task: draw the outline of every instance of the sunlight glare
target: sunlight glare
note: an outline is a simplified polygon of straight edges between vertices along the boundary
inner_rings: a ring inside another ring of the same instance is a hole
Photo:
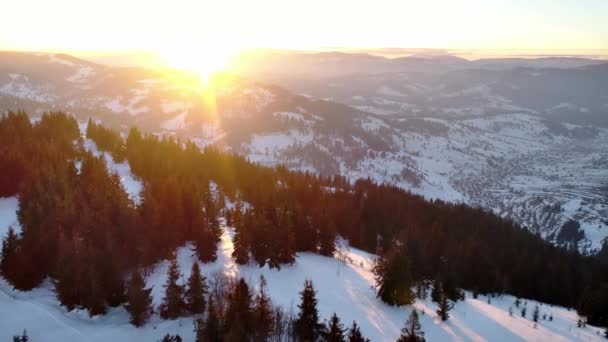
[[[206,87],[209,83],[211,76],[216,73],[226,71],[229,67],[231,60],[237,55],[238,50],[219,45],[201,45],[197,46],[189,46],[175,45],[166,47],[159,51],[161,57],[167,66],[174,68],[193,72],[197,73],[200,79],[201,86]]]

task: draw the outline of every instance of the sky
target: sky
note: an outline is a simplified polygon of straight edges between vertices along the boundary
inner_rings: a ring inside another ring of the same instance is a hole
[[[248,48],[263,47],[297,49],[322,49],[326,47],[359,48],[381,48],[385,47],[504,50],[608,50],[608,0],[364,0],[254,0],[174,0],[168,1],[146,0],[25,0],[13,1],[3,0],[3,15],[0,21],[0,50],[115,51],[149,50],[169,54],[183,55],[188,53],[225,55]]]

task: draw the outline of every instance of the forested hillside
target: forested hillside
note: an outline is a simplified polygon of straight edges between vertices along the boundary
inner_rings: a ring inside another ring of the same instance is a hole
[[[324,178],[308,173],[288,171],[285,167],[262,167],[244,159],[209,147],[202,151],[193,143],[143,134],[132,128],[126,136],[89,121],[85,137],[94,141],[99,149],[109,151],[116,161],[126,160],[134,174],[141,179],[144,187],[137,201],[128,197],[117,175],[109,173],[105,160],[87,150],[76,120],[62,113],[45,114],[33,124],[25,113],[9,113],[0,120],[0,196],[19,196],[19,225],[3,238],[1,268],[2,276],[18,289],[29,290],[39,286],[46,277],[52,277],[60,302],[68,309],[85,308],[93,315],[106,313],[108,306],[133,305],[133,283],[138,270],[171,256],[177,247],[192,241],[197,257],[204,262],[215,260],[217,243],[220,237],[219,220],[222,216],[235,227],[234,258],[239,264],[253,261],[261,266],[279,267],[292,263],[296,252],[306,251],[333,256],[338,235],[348,239],[352,246],[383,255],[376,268],[383,300],[396,304],[406,304],[409,290],[432,281],[451,300],[459,300],[461,288],[478,293],[505,293],[576,308],[591,324],[608,325],[608,268],[595,259],[556,247],[511,222],[479,209],[438,201],[431,202],[396,187],[362,180],[352,183],[339,176]]]

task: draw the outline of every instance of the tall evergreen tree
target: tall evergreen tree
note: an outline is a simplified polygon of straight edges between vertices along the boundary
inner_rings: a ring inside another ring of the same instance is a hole
[[[413,295],[411,289],[412,282],[409,267],[409,262],[406,251],[405,244],[397,244],[387,252],[388,253],[377,260],[373,270],[376,278],[376,285],[378,289],[378,296],[386,303],[392,305],[405,305],[413,303]]]
[[[254,301],[253,313],[254,341],[267,341],[271,335],[274,329],[274,321],[272,304],[266,290],[266,280],[262,274],[260,278],[259,290],[256,294]]]
[[[0,257],[0,274],[4,277],[9,280],[13,279],[13,276],[16,271],[16,262],[17,264],[16,256],[19,240],[18,236],[12,226],[9,226],[8,231],[5,237],[3,237],[2,246]]]
[[[355,321],[353,321],[353,323],[351,327],[348,332],[348,342],[368,342],[369,340],[363,337],[359,327]]]
[[[182,315],[185,309],[184,296],[184,290],[183,286],[176,284],[180,276],[180,270],[176,260],[174,257],[168,269],[166,282],[164,286],[165,288],[165,295],[160,306],[159,312],[161,317],[165,319],[174,319]]]
[[[436,312],[441,319],[442,321],[446,321],[449,317],[449,311],[453,308],[453,304],[450,301],[448,297],[444,292],[442,286],[438,286],[438,297],[439,297],[437,302],[438,308]]]
[[[206,297],[208,290],[207,283],[206,285],[205,277],[201,275],[200,268],[197,261],[195,261],[192,266],[190,277],[189,277],[185,293],[186,305],[189,313],[195,315],[204,313],[205,309],[206,301],[205,297]]]
[[[319,229],[319,254],[327,256],[332,256],[336,249],[336,230],[334,224],[331,222],[327,222],[324,226]]]
[[[144,325],[148,320],[152,312],[152,305],[151,288],[146,289],[144,280],[139,271],[133,271],[127,289],[127,303],[126,308],[131,317],[130,322],[137,327]]]
[[[539,308],[538,304],[536,304],[533,313],[533,320],[534,322],[538,322],[539,317],[540,313],[539,312]]]
[[[419,321],[419,317],[417,311],[413,309],[401,332],[401,335],[397,341],[398,342],[425,342],[424,333],[421,328],[421,325]]]
[[[207,309],[207,314],[205,319],[200,318],[195,321],[196,342],[219,342],[223,341],[223,335],[221,321],[221,316],[215,303],[212,296],[209,296],[208,300]]]
[[[322,326],[319,322],[319,316],[317,306],[316,292],[314,288],[311,280],[306,280],[303,289],[300,293],[300,297],[301,301],[298,307],[300,311],[294,323],[294,327],[296,339],[300,341],[315,341],[319,337]]]
[[[336,313],[333,313],[326,325],[325,330],[323,334],[324,341],[331,342],[345,342],[344,330],[343,325],[340,320]]]
[[[225,335],[227,341],[247,341],[253,332],[252,319],[252,304],[251,293],[247,284],[242,277],[236,284],[229,295],[228,302],[228,306],[226,312],[224,324]]]
[[[248,227],[244,225],[247,221],[243,222],[240,222],[234,226],[234,233],[233,244],[234,248],[232,256],[238,264],[243,265],[249,263],[249,243],[247,237],[247,229]]]

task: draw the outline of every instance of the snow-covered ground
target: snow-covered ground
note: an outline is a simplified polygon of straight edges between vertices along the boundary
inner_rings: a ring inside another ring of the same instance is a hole
[[[140,203],[140,194],[143,188],[143,184],[137,177],[132,174],[129,163],[125,161],[121,163],[116,163],[112,157],[108,152],[99,151],[94,141],[90,139],[86,139],[84,144],[86,149],[96,156],[103,155],[106,161],[107,166],[110,172],[116,173],[120,178],[122,184],[129,197],[136,203]]]
[[[16,230],[20,227],[18,226],[17,213],[18,207],[19,205],[18,198],[14,196],[10,197],[0,197],[0,237],[4,237],[8,230],[9,226],[11,226]]]
[[[370,270],[374,255],[343,245],[339,253],[344,261],[309,253],[299,253],[294,265],[272,270],[267,267],[260,268],[254,265],[242,266],[235,264],[230,256],[233,250],[231,229],[225,226],[219,247],[218,259],[214,262],[201,265],[202,272],[210,279],[217,271],[232,277],[244,277],[253,287],[257,286],[260,275],[264,274],[268,283],[268,291],[274,303],[282,306],[285,310],[297,312],[298,294],[307,278],[312,279],[317,292],[321,317],[325,319],[336,311],[347,327],[354,319],[360,325],[363,333],[373,341],[394,341],[398,335],[413,306],[393,307],[383,304],[375,295],[373,276]],[[67,312],[57,301],[49,281],[31,292],[13,291],[8,283],[0,278],[0,340],[7,340],[25,328],[33,341],[157,341],[166,333],[178,333],[187,341],[194,341],[193,318],[184,318],[165,322],[156,315],[143,328],[136,328],[129,324],[128,315],[124,308],[112,308],[106,315],[89,318],[86,312],[80,311]],[[575,311],[539,303],[541,314],[553,315],[553,321],[540,320],[536,328],[530,318],[536,302],[522,300],[528,307],[528,319],[521,318],[519,311],[514,305],[515,298],[511,296],[492,297],[490,305],[484,295],[474,300],[468,292],[466,301],[457,303],[451,313],[452,317],[446,322],[441,322],[435,314],[436,306],[429,300],[418,300],[413,307],[422,312],[420,319],[428,341],[602,341],[599,328],[588,326],[584,328],[576,328],[577,315]],[[157,306],[161,300],[169,262],[165,261],[156,265],[146,279],[147,285],[152,287],[153,303]],[[182,273],[182,283],[188,278],[192,263],[196,261],[190,244],[178,249],[176,254]],[[508,308],[513,307],[513,317],[509,317]]]

